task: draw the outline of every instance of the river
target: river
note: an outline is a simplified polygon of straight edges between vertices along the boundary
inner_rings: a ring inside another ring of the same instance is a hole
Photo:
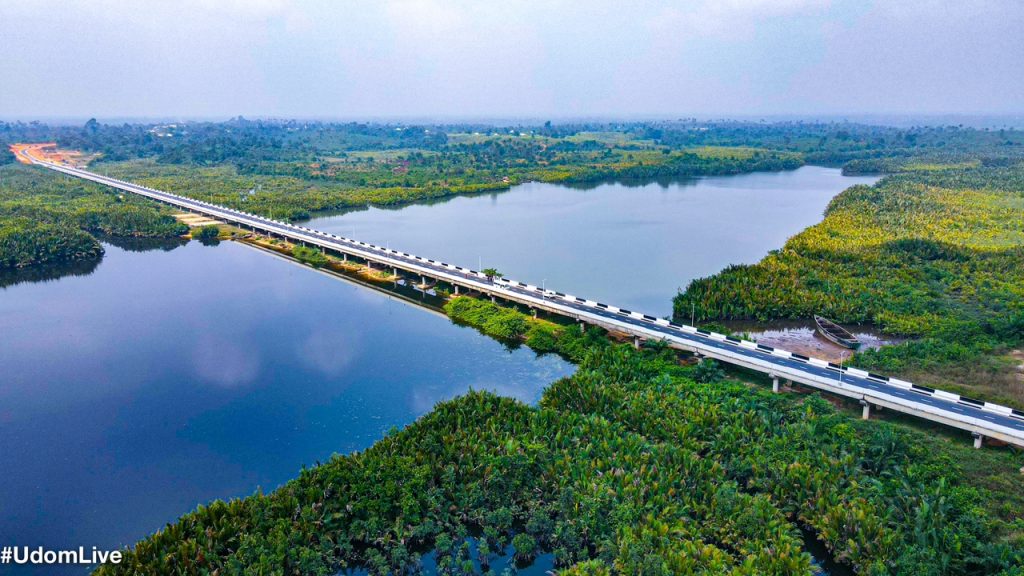
[[[790,236],[820,221],[830,199],[848,186],[877,182],[877,177],[843,177],[838,169],[808,166],[791,171],[699,178],[659,184],[604,183],[583,188],[543,183],[526,183],[507,192],[461,197],[391,209],[376,208],[314,219],[309,227],[469,267],[493,267],[514,279],[657,316],[671,314],[671,297],[693,279],[714,274],[729,264],[756,263],[771,250],[780,248]]]
[[[393,427],[406,425],[438,403],[475,388],[535,402],[547,384],[574,369],[561,358],[508,347],[428,311],[228,241],[213,248],[193,242],[151,250],[107,244],[102,263],[4,276],[0,296],[0,449],[4,459],[0,505],[0,543],[54,548],[113,548],[133,543],[204,502],[270,490],[331,455],[366,448]],[[842,177],[837,170],[806,166],[796,171],[698,179],[676,183],[633,185],[611,183],[585,188],[529,183],[505,192],[383,210],[377,208],[314,220],[313,227],[358,238],[463,265],[497,267],[511,277],[650,313],[667,314],[676,288],[734,262],[754,262],[798,230],[817,221],[830,198],[847,186],[874,179]],[[80,569],[19,570],[13,573],[80,573]]]

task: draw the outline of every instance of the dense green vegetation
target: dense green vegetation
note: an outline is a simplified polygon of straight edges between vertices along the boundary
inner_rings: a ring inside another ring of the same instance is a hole
[[[26,267],[32,265],[98,257],[104,252],[94,235],[118,237],[173,237],[187,232],[187,226],[177,223],[165,210],[146,200],[114,194],[109,188],[76,179],[68,178],[40,169],[16,165],[0,166],[0,268]]]
[[[607,156],[617,156],[616,151],[681,150],[705,147],[746,147],[793,152],[810,162],[839,165],[852,160],[948,156],[967,153],[993,158],[1024,155],[1024,132],[1012,129],[973,129],[960,126],[925,126],[902,128],[851,123],[707,121],[695,120],[505,125],[464,124],[431,126],[293,121],[250,121],[240,117],[221,123],[202,122],[108,125],[93,120],[82,126],[51,126],[39,123],[0,123],[0,144],[21,141],[55,141],[64,147],[102,154],[103,161],[114,162],[137,158],[152,158],[161,163],[204,166],[233,164],[243,173],[256,173],[273,164],[305,163],[328,164],[336,160],[393,161],[402,158],[416,165],[418,154],[434,157],[430,162],[450,164],[449,176],[458,176],[459,170],[475,170],[533,162],[550,163],[567,154],[594,152]],[[13,160],[5,149],[0,154],[0,163]]]
[[[217,239],[220,233],[219,227],[214,224],[206,225],[192,230],[191,237],[200,240],[212,240]]]
[[[923,444],[923,434],[902,431],[887,423],[853,420],[815,396],[774,395],[733,382],[701,384],[693,380],[693,368],[678,365],[670,352],[656,348],[644,351],[579,334],[578,326],[558,326],[483,302],[457,297],[448,307],[486,327],[490,315],[519,316],[519,338],[537,330],[549,334],[552,349],[566,349],[579,360],[579,372],[550,386],[537,408],[480,392],[447,402],[405,429],[393,433],[362,453],[334,457],[270,494],[204,506],[137,545],[121,565],[100,568],[100,574],[331,574],[344,566],[365,565],[375,574],[405,573],[417,564],[419,555],[437,547],[442,574],[462,574],[451,544],[475,533],[492,553],[512,546],[518,556],[537,549],[553,552],[559,567],[576,566],[570,573],[669,574],[809,574],[812,568],[797,527],[811,527],[839,558],[867,574],[1012,574],[1024,561],[1019,510],[1000,510],[994,491],[970,485],[957,473],[974,451],[959,444]],[[988,465],[1011,479],[1020,458],[1004,452],[988,454]],[[564,346],[562,339],[586,344]]]
[[[858,355],[857,364],[1024,407],[1024,388],[1013,372],[1014,364],[1000,356],[1024,343],[1024,163],[1001,167],[977,167],[917,170],[886,178],[873,187],[860,186],[846,190],[831,202],[823,222],[802,232],[754,266],[732,266],[717,275],[695,281],[675,299],[675,316],[688,320],[694,308],[698,319],[729,318],[807,318],[816,313],[847,323],[875,323],[888,332],[915,337],[908,343]]]
[[[250,171],[231,164],[208,167],[163,164],[152,160],[101,164],[98,171],[177,193],[278,218],[302,219],[317,211],[363,208],[369,205],[389,205],[446,197],[455,194],[502,190],[522,181],[585,182],[616,178],[653,178],[737,173],[758,170],[794,169],[803,163],[797,154],[742,148],[704,148],[682,151],[634,149],[547,146],[542,138],[498,137],[479,143],[454,145],[439,152],[406,151],[385,155],[367,155],[358,153],[311,162],[275,162]]]
[[[291,251],[293,257],[300,261],[317,268],[323,267],[328,263],[328,259],[321,251],[310,247],[299,245],[294,245]]]

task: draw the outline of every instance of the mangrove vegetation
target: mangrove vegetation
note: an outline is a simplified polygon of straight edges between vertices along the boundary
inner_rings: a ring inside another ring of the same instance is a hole
[[[119,194],[104,186],[21,165],[0,166],[0,268],[22,268],[35,265],[99,257],[104,252],[96,236],[163,238],[179,236],[187,232],[188,227],[175,221],[168,211],[149,201],[135,196]]]
[[[674,300],[675,317],[687,321],[695,310],[697,320],[807,318],[817,313],[848,324],[872,323],[890,333],[912,337],[907,343],[857,355],[856,364],[987,399],[1024,407],[1024,384],[1015,372],[1016,363],[1005,356],[1024,343],[1024,163],[1004,166],[951,166],[941,170],[931,167],[887,177],[874,186],[852,187],[832,200],[822,222],[803,231],[755,265],[731,266],[711,277],[695,280]]]
[[[333,574],[347,567],[362,567],[374,574],[416,574],[423,554],[436,550],[440,574],[462,574],[468,564],[457,562],[451,545],[475,534],[487,554],[513,549],[517,555],[553,553],[557,567],[571,574],[812,574],[812,559],[805,550],[800,527],[812,530],[838,560],[870,575],[1017,574],[1024,560],[1018,490],[1014,494],[1019,456],[1003,451],[981,456],[965,443],[942,441],[886,423],[856,421],[817,396],[775,395],[734,381],[698,383],[696,367],[679,365],[674,353],[657,346],[641,351],[613,343],[598,330],[559,325],[461,296],[447,306],[452,315],[485,331],[541,343],[579,361],[577,374],[552,384],[536,408],[478,391],[443,404],[405,429],[391,433],[364,452],[331,458],[271,493],[203,506],[134,546],[122,564],[101,567],[99,574]],[[1006,481],[1002,488],[970,477],[981,469]]]

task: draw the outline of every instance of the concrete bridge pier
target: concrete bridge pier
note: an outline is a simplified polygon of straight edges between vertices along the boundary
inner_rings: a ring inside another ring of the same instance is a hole
[[[459,289],[460,289],[459,285],[455,284],[454,287],[454,293],[455,295],[459,295]]]
[[[639,350],[641,347],[642,342],[640,337],[638,336],[634,336],[634,340],[633,344],[635,349]]]
[[[586,328],[586,323],[581,320],[580,319],[579,323],[581,334],[585,334]]]
[[[862,419],[867,421],[870,417],[870,412],[871,408],[870,403],[862,399],[860,402],[862,406]]]
[[[496,301],[496,299],[494,295],[492,294],[490,294],[490,299],[492,303],[495,303]]]
[[[979,449],[983,447],[984,436],[978,433],[972,433],[974,440],[973,444],[975,449]]]
[[[779,393],[780,390],[779,385],[779,380],[778,376],[773,374],[771,377],[772,377],[772,389],[773,393]]]

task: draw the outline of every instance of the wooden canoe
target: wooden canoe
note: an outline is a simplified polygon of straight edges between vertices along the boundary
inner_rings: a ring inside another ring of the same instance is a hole
[[[859,339],[846,329],[831,321],[823,317],[815,315],[814,318],[818,331],[826,338],[835,343],[846,348],[855,349],[861,345]]]

